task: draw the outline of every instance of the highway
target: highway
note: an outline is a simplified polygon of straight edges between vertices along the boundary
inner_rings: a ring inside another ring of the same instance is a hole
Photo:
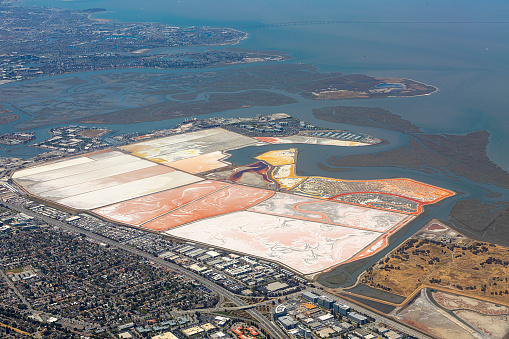
[[[39,219],[49,224],[71,232],[85,235],[92,239],[143,257],[152,262],[168,268],[172,270],[180,272],[194,279],[214,292],[227,298],[238,306],[243,307],[250,306],[246,302],[239,298],[234,294],[226,289],[195,273],[180,266],[166,261],[151,254],[94,233],[53,219],[16,205],[5,202],[1,202],[6,206],[11,209]],[[287,339],[288,337],[283,330],[278,327],[275,323],[270,321],[254,309],[246,309],[245,311],[258,321],[263,329],[273,337],[279,339]]]
[[[284,331],[274,323],[270,321],[244,301],[236,296],[235,294],[203,277],[187,269],[154,256],[151,254],[97,234],[53,219],[16,205],[5,202],[1,202],[10,209],[21,212],[39,219],[49,224],[71,232],[85,235],[90,238],[95,240],[140,256],[145,258],[152,262],[168,268],[172,270],[180,272],[197,281],[218,294],[223,298],[225,297],[237,305],[236,309],[243,309],[247,312],[260,323],[266,332],[279,339],[288,338]],[[393,328],[401,331],[419,339],[429,339],[431,338],[400,323],[378,314],[357,304],[348,301],[334,294],[330,293],[325,290],[314,288],[308,288],[307,290],[318,295],[326,295],[347,305],[379,322],[384,323]]]
[[[317,295],[325,295],[342,303],[351,307],[353,310],[358,311],[374,319],[378,322],[386,324],[388,326],[412,336],[419,339],[432,339],[431,337],[427,336],[422,333],[412,329],[398,322],[392,320],[386,317],[384,317],[375,312],[372,311],[357,304],[346,300],[332,293],[330,293],[325,290],[318,289],[314,288],[308,288],[307,291],[311,292]]]

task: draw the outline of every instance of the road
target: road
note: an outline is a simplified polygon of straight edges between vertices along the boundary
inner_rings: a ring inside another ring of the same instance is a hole
[[[19,291],[12,281],[11,280],[5,273],[3,270],[0,270],[0,274],[1,274],[3,278],[9,286],[12,291],[16,294],[22,303],[26,305],[28,310],[33,313],[35,313],[35,312],[30,304]]]
[[[328,292],[324,290],[313,288],[308,288],[307,291],[311,292],[318,295],[325,295],[330,297],[344,304],[350,306],[354,310],[364,314],[374,319],[378,322],[386,324],[388,326],[412,336],[419,339],[432,339],[431,337],[427,336],[400,323],[392,320],[386,317],[384,317],[370,310],[359,305],[348,301],[334,294]]]
[[[218,307],[203,309],[199,309],[198,311],[201,313],[211,313],[220,311],[243,310],[253,309],[260,305],[263,305],[267,303],[267,301],[263,302],[246,306],[226,307]],[[193,313],[197,311],[198,310],[178,310],[172,311],[172,314],[186,314]]]
[[[246,302],[239,298],[234,294],[226,289],[195,273],[180,266],[166,261],[151,254],[94,233],[53,219],[16,205],[5,202],[1,202],[6,206],[11,209],[39,219],[49,224],[71,232],[85,235],[90,238],[102,243],[118,248],[145,258],[152,262],[168,268],[172,270],[180,272],[197,281],[211,290],[227,298],[240,307],[250,306]],[[265,331],[275,338],[280,339],[287,339],[288,337],[283,330],[279,328],[276,324],[270,321],[254,309],[247,309],[246,311],[257,320]]]

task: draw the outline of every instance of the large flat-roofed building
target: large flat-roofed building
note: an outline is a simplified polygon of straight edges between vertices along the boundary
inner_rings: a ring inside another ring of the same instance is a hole
[[[327,338],[331,336],[336,333],[334,330],[328,327],[326,327],[318,331],[317,332],[318,336],[322,338]]]
[[[318,321],[314,321],[312,322],[307,324],[312,330],[316,331],[321,329],[325,327],[326,326],[322,323]]]
[[[317,298],[319,299],[317,301],[318,305],[323,307],[327,309],[332,309],[335,302],[335,300],[329,297],[323,295]]]
[[[281,316],[283,317],[279,317],[278,320],[285,329],[287,330],[295,328],[297,325],[297,323],[293,317],[289,316]]]
[[[169,332],[165,332],[165,333],[160,334],[152,337],[152,339],[179,339],[173,333]]]
[[[266,291],[269,293],[277,291],[288,287],[288,284],[279,282],[275,282],[268,284],[266,287]]]
[[[337,314],[339,314],[343,316],[347,316],[347,315],[350,311],[351,310],[349,306],[339,303],[336,302],[333,307],[333,311]]]
[[[318,317],[319,320],[322,321],[326,321],[334,318],[334,316],[333,315],[329,313],[330,314],[326,314]]]
[[[340,322],[340,326],[344,328],[346,331],[347,329],[347,331],[352,329],[353,327],[352,325],[346,322],[342,322],[341,324]]]
[[[318,296],[310,292],[303,292],[302,294],[302,298],[308,301],[313,303],[317,303],[318,297]]]
[[[206,323],[200,326],[200,327],[206,331],[207,331],[207,332],[216,328],[215,326],[210,323]]]
[[[118,326],[118,329],[120,332],[125,330],[128,329],[132,328],[136,325],[132,322],[130,323],[129,323]]]
[[[359,323],[357,324],[363,325],[367,323],[368,321],[368,319],[364,316],[354,312],[349,312],[347,316],[349,319],[353,321]]]
[[[223,326],[227,324],[230,320],[230,318],[220,316],[216,316],[215,319],[217,325],[222,327]]]
[[[299,325],[299,326],[293,329],[288,331],[291,337],[296,338],[306,338],[310,339],[313,338],[312,333],[312,331],[306,328]]]
[[[195,326],[190,328],[189,328],[181,330],[181,331],[185,336],[190,337],[197,335],[203,332],[205,332],[203,328],[199,326]]]

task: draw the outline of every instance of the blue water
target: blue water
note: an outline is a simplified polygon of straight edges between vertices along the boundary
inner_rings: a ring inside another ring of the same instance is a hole
[[[280,50],[291,53],[297,62],[316,64],[322,71],[341,71],[345,73],[362,73],[378,76],[395,76],[411,78],[437,86],[441,90],[429,97],[370,100],[348,100],[349,105],[376,106],[388,109],[419,125],[428,133],[463,133],[483,129],[490,131],[491,137],[488,152],[491,159],[505,169],[509,169],[509,158],[506,151],[509,147],[508,84],[509,72],[507,35],[509,37],[509,23],[488,23],[508,20],[509,2],[500,0],[484,2],[470,0],[430,1],[369,0],[348,2],[328,0],[318,2],[281,0],[262,0],[254,2],[234,0],[150,0],[140,3],[134,0],[117,1],[113,0],[22,0],[22,4],[77,9],[103,7],[109,11],[94,16],[124,22],[159,22],[175,26],[246,26],[264,23],[328,20],[345,20],[363,22],[358,23],[277,27],[245,27],[241,29],[251,34],[236,47],[270,50]],[[438,21],[451,23],[379,23],[388,21],[423,22]]]

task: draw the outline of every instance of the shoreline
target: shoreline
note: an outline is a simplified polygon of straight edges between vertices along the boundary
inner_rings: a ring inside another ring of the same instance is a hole
[[[109,11],[107,11],[103,12],[89,13],[87,16],[87,18],[90,20],[104,23],[107,22],[111,22],[115,20],[109,19],[102,19],[92,18],[93,13],[94,14],[101,13],[106,13]]]

